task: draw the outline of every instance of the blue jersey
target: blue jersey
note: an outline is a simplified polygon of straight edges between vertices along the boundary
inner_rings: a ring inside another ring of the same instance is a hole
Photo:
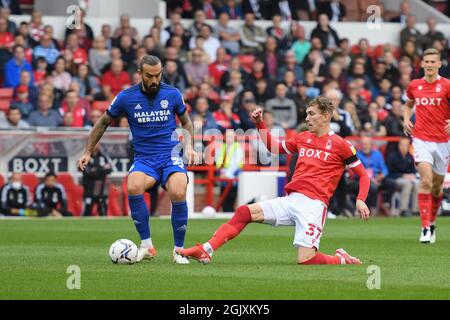
[[[154,156],[170,156],[172,151],[179,143],[178,139],[171,137],[176,129],[176,120],[175,115],[182,116],[186,111],[186,107],[182,95],[178,89],[174,87],[161,82],[159,92],[153,97],[149,97],[142,89],[142,84],[140,83],[122,91],[117,95],[107,110],[107,114],[115,119],[124,113],[127,117],[132,135],[132,142],[135,154],[135,159],[148,159]]]

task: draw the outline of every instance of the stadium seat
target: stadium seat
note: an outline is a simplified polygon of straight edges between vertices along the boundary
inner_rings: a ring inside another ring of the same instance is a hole
[[[66,192],[67,198],[67,207],[68,211],[72,212],[76,216],[82,215],[81,214],[83,203],[83,188],[79,186],[75,183],[71,174],[67,173],[58,173],[57,177],[57,181],[64,186]]]
[[[0,111],[2,111],[6,113],[7,113],[10,106],[10,99],[0,99]]]
[[[29,189],[33,199],[34,199],[34,192],[37,186],[40,182],[36,175],[33,173],[23,173],[22,176],[22,180],[23,184],[27,186]]]
[[[3,187],[4,183],[5,185],[5,180],[1,174],[0,175],[0,188]]]
[[[122,216],[124,211],[122,209],[120,204],[120,200],[121,192],[120,188],[115,185],[111,183],[108,189],[108,198],[107,215],[110,216]]]
[[[12,88],[0,88],[0,99],[11,100],[13,97],[14,89]]]
[[[108,101],[94,101],[92,107],[94,109],[98,110],[102,112],[104,112],[106,111],[110,104],[110,102]]]

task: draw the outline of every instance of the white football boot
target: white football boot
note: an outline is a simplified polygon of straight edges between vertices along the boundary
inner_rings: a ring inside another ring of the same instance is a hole
[[[173,263],[178,264],[190,264],[190,261],[186,258],[174,251],[173,254]]]
[[[422,243],[430,243],[431,237],[431,233],[430,228],[422,228],[422,229],[419,241]]]
[[[157,254],[156,248],[152,247],[153,248],[140,247],[138,250],[138,252],[136,262],[140,262],[145,259],[148,260],[152,260]]]
[[[430,238],[430,243],[432,244],[436,242],[436,229],[435,225],[431,225],[430,228],[431,237]]]

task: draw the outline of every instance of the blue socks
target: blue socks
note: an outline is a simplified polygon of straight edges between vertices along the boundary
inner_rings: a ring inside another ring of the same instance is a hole
[[[140,195],[128,196],[131,213],[135,226],[140,236],[141,240],[145,240],[150,238],[149,214],[147,206],[144,200],[144,195],[142,194]]]
[[[174,242],[175,246],[180,248],[184,247],[184,242],[187,225],[188,219],[188,209],[186,201],[180,202],[172,203],[172,210],[171,219],[173,230]]]
[[[136,228],[142,241],[150,238],[149,214],[147,206],[144,200],[144,195],[129,196],[128,197],[132,217]],[[184,243],[188,219],[188,210],[187,203],[184,201],[180,202],[172,203],[172,210],[171,219],[173,230],[173,234],[175,247],[184,248]]]

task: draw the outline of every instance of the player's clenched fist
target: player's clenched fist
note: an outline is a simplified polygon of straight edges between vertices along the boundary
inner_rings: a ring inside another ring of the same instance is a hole
[[[78,161],[77,165],[79,170],[84,171],[86,167],[89,163],[91,158],[91,155],[86,153],[82,155]]]
[[[259,107],[252,111],[251,117],[255,123],[259,123],[263,121],[263,116],[262,118],[263,110],[261,107]]]

